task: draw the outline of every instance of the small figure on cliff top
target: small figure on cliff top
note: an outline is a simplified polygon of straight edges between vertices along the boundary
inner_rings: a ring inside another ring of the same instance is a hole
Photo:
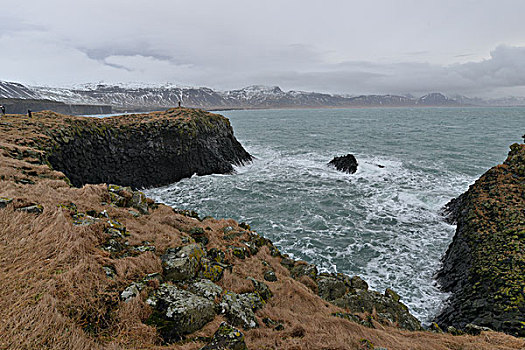
[[[0,104],[0,109],[3,116],[5,116],[5,106],[1,105]]]
[[[179,99],[178,104],[179,110],[181,107],[181,102]]]
[[[29,108],[27,111],[27,114],[30,119],[32,116],[32,112]]]

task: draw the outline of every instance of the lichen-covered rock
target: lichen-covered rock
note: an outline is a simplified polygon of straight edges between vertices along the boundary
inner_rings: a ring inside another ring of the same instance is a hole
[[[130,285],[124,289],[125,290],[121,292],[120,296],[123,301],[127,302],[131,300],[135,297],[139,295],[141,290],[144,288],[144,284],[140,283],[135,283],[135,282]]]
[[[364,281],[361,277],[357,276],[353,276],[350,281],[351,285],[352,288],[357,289],[364,290],[364,291],[368,290],[369,287],[366,281]]]
[[[275,272],[273,270],[269,270],[264,273],[264,278],[266,281],[273,282],[277,281],[277,278]]]
[[[214,261],[210,260],[206,258],[201,258],[201,268],[198,273],[198,276],[201,278],[208,279],[214,282],[218,281],[222,278],[225,269],[227,265]]]
[[[480,332],[487,331],[491,331],[493,330],[487,327],[484,327],[469,323],[464,328],[465,333],[472,335],[478,335],[482,333]]]
[[[213,261],[219,262],[220,263],[224,263],[225,261],[225,252],[217,248],[212,248],[207,251],[207,258]]]
[[[315,265],[306,263],[307,262],[298,261],[291,270],[291,276],[296,279],[301,277],[302,276],[307,276],[315,280],[317,276],[318,272],[317,268]]]
[[[142,192],[138,191],[134,191],[132,194],[132,197],[129,203],[130,206],[138,210],[142,214],[148,214],[148,204],[146,195]]]
[[[222,322],[217,330],[214,334],[212,339],[210,343],[200,349],[201,350],[246,350],[248,349],[245,343],[244,336],[242,332],[230,325],[225,322]]]
[[[201,258],[205,255],[202,247],[198,244],[190,244],[185,246],[167,249],[165,254],[161,256],[162,263],[165,277],[167,280],[176,281],[186,280],[195,277],[201,266]]]
[[[209,300],[213,300],[220,297],[223,291],[222,288],[211,281],[207,279],[201,279],[199,280],[191,281],[187,286],[187,290],[197,295],[205,298]]]
[[[264,301],[268,301],[273,295],[273,294],[268,286],[264,282],[258,281],[251,277],[247,277],[252,283],[254,287],[256,292],[261,296]]]
[[[242,296],[232,292],[228,292],[223,295],[222,300],[220,304],[221,310],[231,324],[241,327],[245,329],[250,329],[258,327],[258,324],[253,309],[255,303],[253,297]]]
[[[163,284],[145,301],[153,308],[153,312],[147,323],[155,326],[163,338],[165,342],[170,342],[178,340],[185,334],[191,333],[201,328],[215,317],[215,305],[212,301],[189,292],[172,285],[167,284]]]
[[[204,229],[203,229],[200,227],[193,227],[188,232],[193,239],[198,243],[200,243],[205,246],[207,244],[208,244],[209,239],[206,237]]]
[[[343,296],[347,291],[347,287],[345,283],[340,279],[334,277],[328,276],[320,276],[317,281],[318,283],[318,295],[322,298],[328,301],[332,301]]]
[[[407,307],[401,303],[388,296],[383,295],[375,291],[369,291],[358,289],[354,293],[350,292],[341,297],[334,300],[333,304],[342,308],[347,309],[353,312],[366,313],[376,313],[380,321],[387,321],[396,324],[401,328],[409,330],[422,330],[420,321],[410,314]]]

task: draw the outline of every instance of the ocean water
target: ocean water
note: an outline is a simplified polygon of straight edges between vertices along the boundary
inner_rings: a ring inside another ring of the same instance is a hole
[[[433,277],[453,236],[455,227],[444,222],[439,214],[440,208],[452,198],[462,193],[486,170],[504,160],[510,144],[520,142],[525,130],[525,108],[376,108],[372,109],[340,109],[227,111],[221,113],[230,119],[237,138],[256,159],[249,165],[237,168],[234,175],[195,176],[171,185],[147,190],[148,195],[173,207],[196,210],[200,215],[234,219],[247,222],[259,233],[270,239],[284,252],[317,265],[321,270],[362,276],[372,288],[382,292],[387,286],[398,292],[413,314],[426,323],[433,317],[447,296],[439,291]],[[348,175],[327,166],[332,157],[353,153],[359,162],[357,174]]]

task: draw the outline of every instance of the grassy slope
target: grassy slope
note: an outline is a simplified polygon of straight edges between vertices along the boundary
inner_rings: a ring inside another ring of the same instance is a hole
[[[171,208],[161,205],[149,214],[136,218],[125,208],[103,205],[110,200],[106,185],[90,185],[79,188],[70,187],[61,173],[53,171],[39,161],[37,146],[46,143],[47,136],[39,132],[43,127],[56,128],[64,124],[64,117],[49,113],[35,113],[32,121],[22,116],[10,116],[0,119],[0,197],[14,198],[13,202],[0,211],[0,332],[0,349],[88,349],[149,348],[198,349],[204,344],[197,341],[162,347],[155,329],[142,323],[152,311],[140,297],[128,303],[119,301],[119,293],[130,283],[149,273],[159,272],[161,268],[159,255],[168,247],[181,245],[191,227],[205,228],[210,241],[208,248],[235,244],[248,232],[232,220],[218,220],[211,218],[201,221],[174,213]],[[268,247],[263,247],[257,255],[241,260],[227,253],[227,257],[234,265],[232,272],[227,272],[219,284],[235,292],[249,291],[254,287],[244,278],[248,275],[263,281],[263,260],[272,266],[278,278],[278,282],[268,283],[274,295],[265,307],[256,313],[260,321],[264,317],[282,321],[286,328],[281,332],[265,326],[245,332],[247,344],[250,349],[360,349],[363,338],[390,350],[401,349],[524,349],[525,341],[498,333],[486,332],[479,336],[455,336],[425,332],[409,332],[377,324],[374,330],[344,319],[333,317],[331,313],[344,311],[322,300],[304,284],[291,278],[288,270],[280,264],[280,258],[271,256]],[[109,216],[125,225],[129,234],[130,246],[147,240],[156,246],[156,253],[148,252],[119,259],[111,258],[109,253],[99,248],[105,240],[104,223],[74,227],[69,210],[58,205],[74,202],[79,212],[107,210]],[[217,316],[214,320],[193,336],[211,336],[223,317]],[[38,215],[16,211],[15,208],[37,203],[43,206],[43,213]],[[224,241],[222,228],[232,226],[242,236],[234,241]],[[102,266],[112,266],[116,272],[115,278],[108,278]],[[108,123],[123,122],[129,119],[117,118]],[[156,115],[161,120],[167,116]]]

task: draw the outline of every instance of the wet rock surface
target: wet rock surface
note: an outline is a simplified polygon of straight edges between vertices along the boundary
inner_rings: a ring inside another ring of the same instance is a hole
[[[355,173],[357,171],[358,163],[354,155],[350,154],[348,154],[344,156],[334,157],[327,165],[332,166],[336,168],[337,170],[351,174]]]
[[[438,278],[443,290],[452,293],[445,307],[435,320],[443,330],[451,327],[458,330],[465,330],[468,324],[481,327],[486,327],[521,337],[525,336],[525,299],[523,287],[525,283],[525,257],[524,253],[525,234],[525,145],[513,144],[505,163],[489,170],[469,188],[467,192],[448,205],[452,221],[457,221],[457,229],[453,240],[446,253]]]

